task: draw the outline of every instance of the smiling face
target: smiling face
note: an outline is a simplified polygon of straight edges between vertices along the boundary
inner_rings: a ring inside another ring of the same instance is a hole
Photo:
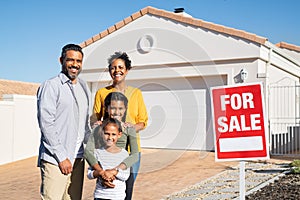
[[[116,145],[118,139],[121,137],[122,133],[123,132],[120,132],[118,127],[117,125],[112,123],[109,123],[104,127],[103,132],[103,140],[106,146],[106,148],[113,147]]]
[[[125,105],[123,101],[116,100],[112,100],[110,104],[107,109],[108,114],[110,118],[113,118],[118,120],[121,121],[119,122],[124,121],[124,117],[125,115],[126,109]]]
[[[128,72],[128,70],[126,68],[125,61],[121,59],[118,58],[114,60],[113,61],[110,66],[109,71],[110,75],[113,80],[114,84],[119,83],[126,80],[125,79],[125,78]]]
[[[70,50],[66,52],[66,55],[63,59],[61,56],[60,61],[62,65],[62,72],[71,80],[73,84],[77,82],[77,78],[80,73],[82,69],[82,65],[83,55],[78,51]]]

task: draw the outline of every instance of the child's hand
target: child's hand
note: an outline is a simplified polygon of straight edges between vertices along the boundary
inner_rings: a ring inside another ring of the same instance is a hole
[[[102,179],[109,181],[111,181],[115,180],[115,176],[117,173],[117,171],[113,169],[114,170],[108,169],[106,170],[105,170],[103,174],[101,174]]]
[[[108,172],[107,173],[111,174],[115,177],[118,173],[117,169],[108,169],[104,171]]]
[[[112,182],[104,180],[102,180],[102,186],[106,187],[107,188],[114,188],[115,186]]]

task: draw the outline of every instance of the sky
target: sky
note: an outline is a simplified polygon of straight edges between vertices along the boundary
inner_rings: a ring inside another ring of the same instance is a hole
[[[60,64],[58,60],[63,46],[68,43],[74,43],[79,44],[145,7],[150,6],[160,9],[173,12],[175,8],[183,7],[186,13],[190,14],[195,18],[233,28],[243,30],[267,38],[271,43],[275,44],[282,41],[299,46],[300,46],[300,1],[296,0],[43,0],[39,1],[35,0],[0,0],[0,79],[39,83],[58,74],[61,68]]]

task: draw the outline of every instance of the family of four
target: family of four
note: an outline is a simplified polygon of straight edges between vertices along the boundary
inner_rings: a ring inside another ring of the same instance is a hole
[[[74,44],[67,44],[62,49],[60,60],[61,66],[61,71],[57,76],[42,83],[37,93],[37,105],[38,121],[41,132],[41,137],[38,160],[41,174],[41,186],[40,190],[41,198],[49,200],[82,199],[82,194],[85,165],[85,159],[89,164],[87,175],[89,179],[97,179],[94,195],[94,200],[120,200],[132,198],[133,186],[139,169],[141,154],[139,131],[147,126],[148,117],[141,91],[137,88],[131,87],[126,85],[125,77],[131,68],[131,61],[126,53],[116,52],[108,59],[109,72],[112,79],[112,84],[97,91],[94,100],[94,105],[90,104],[91,94],[86,82],[78,77],[82,69],[83,55],[82,48]],[[92,115],[89,110],[93,110]]]

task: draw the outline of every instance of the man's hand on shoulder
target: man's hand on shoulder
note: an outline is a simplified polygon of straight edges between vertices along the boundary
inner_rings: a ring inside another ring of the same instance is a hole
[[[60,169],[62,173],[62,174],[67,175],[71,173],[72,171],[72,164],[69,159],[65,159],[65,160],[61,162],[58,164]]]

